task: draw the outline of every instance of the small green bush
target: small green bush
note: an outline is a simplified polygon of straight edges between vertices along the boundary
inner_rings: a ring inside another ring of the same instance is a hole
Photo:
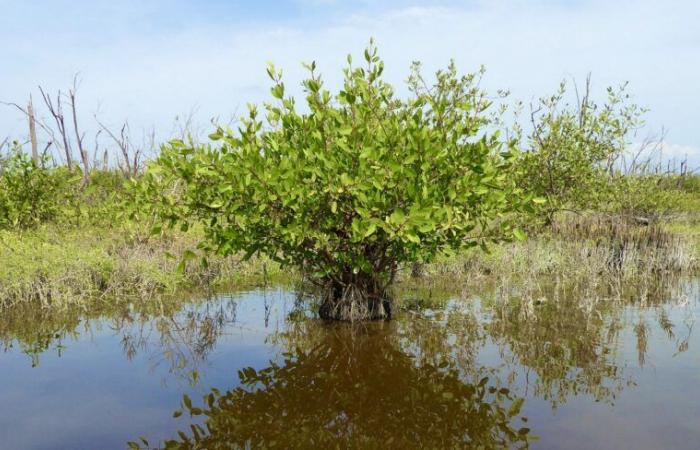
[[[598,208],[607,204],[611,199],[617,199],[626,188],[638,193],[640,185],[636,182],[633,187],[619,178],[617,163],[628,147],[630,134],[641,125],[641,116],[645,111],[631,102],[625,85],[618,89],[608,88],[606,102],[600,105],[591,100],[588,84],[584,96],[573,105],[566,101],[567,93],[566,83],[562,82],[558,92],[550,97],[541,99],[531,115],[532,129],[527,139],[527,151],[523,152],[519,166],[522,170],[518,174],[520,183],[528,192],[547,199],[538,209],[547,223],[551,223],[556,213],[564,209],[582,210]]]
[[[110,227],[120,222],[126,205],[133,200],[128,194],[124,175],[118,170],[91,170],[89,183],[85,184],[79,168],[69,169],[65,166],[49,164],[48,159],[36,162],[16,144],[5,157],[0,157],[0,229],[26,230],[44,224],[52,223],[72,226],[95,225]]]
[[[531,201],[515,185],[511,165],[517,153],[512,142],[505,142],[491,128],[486,112],[491,102],[474,75],[459,76],[454,65],[437,73],[435,83],[429,87],[416,64],[408,81],[409,97],[396,97],[393,87],[381,79],[384,67],[372,45],[365,52],[364,67],[356,67],[349,56],[343,88],[335,95],[324,89],[314,64],[306,65],[311,75],[303,83],[306,94],[304,110],[298,110],[294,98],[286,95],[280,72],[269,66],[274,101],[265,105],[265,119],[253,105],[237,131],[219,127],[210,137],[220,145],[193,146],[177,140],[164,147],[159,158],[148,168],[148,181],[141,185],[149,202],[156,201],[162,222],[187,227],[190,222],[203,223],[207,237],[202,246],[225,255],[242,250],[248,255],[261,253],[283,264],[301,268],[324,292],[320,315],[337,319],[381,318],[390,315],[386,291],[402,263],[433,260],[436,255],[523,235],[509,225],[509,215]]]
[[[72,215],[79,186],[80,174],[72,172],[64,167],[48,168],[41,162],[36,164],[19,146],[15,146],[7,157],[0,161],[0,228],[8,229],[12,228],[21,229],[31,228],[45,222],[56,220],[64,216]]]
[[[630,174],[624,175],[619,173],[610,176],[606,187],[607,199],[599,205],[596,209],[603,212],[609,212],[646,221],[654,221],[670,211],[678,208],[680,204],[679,192],[671,189],[666,189],[662,187],[663,176]]]

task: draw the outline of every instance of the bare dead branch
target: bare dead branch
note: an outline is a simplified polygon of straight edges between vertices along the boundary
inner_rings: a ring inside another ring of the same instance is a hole
[[[49,141],[45,146],[44,150],[42,152],[42,159],[45,159],[47,155],[47,153],[49,149],[53,143],[53,141]]]
[[[97,167],[97,166],[99,159],[98,154],[99,156],[99,137],[103,130],[99,129],[95,134],[94,141],[94,147],[92,159],[93,163],[93,167]]]
[[[72,169],[73,163],[71,148],[70,146],[65,124],[65,120],[62,108],[62,92],[59,90],[56,96],[55,105],[51,96],[46,93],[40,85],[39,89],[42,95],[44,101],[50,113],[54,119],[63,143],[63,148],[66,158],[66,162],[69,168]]]
[[[83,166],[83,183],[86,184],[89,182],[89,156],[83,145],[83,141],[85,134],[79,132],[79,128],[77,120],[76,103],[76,98],[78,83],[78,74],[74,76],[72,88],[68,92],[69,97],[76,140]]]
[[[36,122],[34,112],[32,98],[30,94],[30,98],[27,107],[27,113],[29,124],[29,135],[31,144],[32,158],[35,164],[39,164],[39,158],[37,137],[36,132]]]
[[[6,144],[7,146],[9,141],[9,137],[10,136],[6,137],[1,141],[0,142],[0,152],[2,152],[2,151]]]
[[[123,170],[128,176],[132,176],[133,172],[130,159],[130,141],[128,137],[128,122],[125,122],[122,127],[118,136],[98,119],[97,115],[94,115],[96,121],[102,130],[104,130],[107,134],[118,146],[121,152],[123,160],[126,166]]]
[[[35,116],[36,123],[50,136],[53,137],[55,132],[44,122]],[[0,105],[1,104],[14,107],[24,114],[27,118],[29,114],[26,109],[15,103],[11,102],[4,102],[0,101]]]

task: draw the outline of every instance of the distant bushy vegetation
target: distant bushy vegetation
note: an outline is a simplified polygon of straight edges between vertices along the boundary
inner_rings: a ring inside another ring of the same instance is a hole
[[[64,167],[46,168],[41,164],[34,161],[18,147],[14,147],[7,156],[0,160],[0,228],[6,228],[27,229],[46,222],[54,222],[59,221],[71,215],[71,211],[78,189],[76,181],[69,170]]]
[[[82,172],[75,168],[71,169],[63,165],[51,165],[48,160],[34,161],[16,145],[8,154],[0,157],[0,230],[28,230],[44,224],[52,224],[70,227],[89,225],[112,226],[126,215],[125,207],[130,198],[127,189],[127,180],[120,171],[100,170],[91,170],[89,183],[85,183]]]

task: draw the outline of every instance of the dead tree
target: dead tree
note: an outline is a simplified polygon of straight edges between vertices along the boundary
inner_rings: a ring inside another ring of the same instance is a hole
[[[100,149],[99,138],[103,130],[99,129],[95,134],[94,141],[94,145],[92,159],[92,163],[94,168],[97,168],[100,160],[100,153],[99,155]]]
[[[74,128],[74,131],[78,148],[83,166],[83,183],[89,183],[89,156],[83,145],[83,140],[86,133],[80,133],[77,120],[76,105],[76,97],[78,80],[76,75],[73,80],[73,85],[71,89],[69,89],[68,96],[70,103]]]
[[[122,170],[127,177],[134,177],[138,175],[139,168],[142,155],[142,149],[138,148],[134,148],[131,141],[128,122],[125,122],[122,126],[118,135],[116,134],[100,121],[95,114],[95,119],[98,124],[117,145],[120,150],[123,160],[123,165]]]
[[[55,140],[55,135],[53,129],[42,121],[37,119],[34,109],[32,99],[30,95],[30,99],[26,109],[18,104],[10,102],[0,102],[2,104],[14,107],[27,117],[29,124],[29,141],[32,147],[32,157],[34,161],[38,163],[41,157],[38,152],[38,141],[36,131],[36,125],[38,124],[49,136],[48,144],[45,148],[41,156],[45,156],[45,153]]]
[[[37,137],[36,130],[36,122],[34,112],[32,98],[30,94],[29,102],[27,106],[27,113],[29,125],[29,136],[31,144],[32,158],[35,164],[39,165],[39,158]]]
[[[56,124],[59,133],[62,140],[63,148],[66,158],[66,162],[69,169],[73,169],[73,164],[72,153],[66,128],[65,123],[62,106],[62,94],[60,90],[56,96],[55,103],[50,95],[48,95],[39,85],[39,89],[42,95],[44,102],[46,105]]]

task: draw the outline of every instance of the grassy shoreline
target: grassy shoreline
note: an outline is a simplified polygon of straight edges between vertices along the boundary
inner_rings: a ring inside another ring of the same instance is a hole
[[[63,230],[54,226],[47,226],[24,233],[0,231],[0,297],[0,305],[11,305],[17,303],[36,302],[45,307],[79,306],[90,301],[122,298],[148,300],[156,296],[170,296],[190,291],[201,291],[257,285],[266,280],[283,282],[288,276],[275,263],[259,258],[243,262],[238,258],[208,258],[206,268],[199,259],[190,261],[183,268],[179,266],[183,252],[196,248],[198,237],[196,233],[165,233],[160,236],[150,236],[135,227],[109,228],[85,227]]]
[[[148,301],[156,297],[180,296],[186,293],[228,291],[258,286],[266,282],[289,283],[299,280],[298,274],[282,269],[275,263],[261,257],[244,262],[238,257],[221,258],[209,256],[207,265],[202,265],[199,258],[192,258],[182,271],[178,266],[185,251],[196,248],[200,235],[197,231],[164,233],[159,236],[151,236],[140,228],[132,225],[109,229],[90,227],[62,229],[55,226],[46,226],[27,232],[0,231],[0,307],[20,303],[35,302],[44,307],[68,307],[118,299]],[[398,292],[446,279],[455,288],[487,284],[512,285],[535,292],[538,279],[550,278],[562,283],[591,286],[615,282],[620,286],[653,277],[693,273],[700,269],[700,222],[694,217],[659,225],[644,226],[610,223],[593,218],[565,221],[557,228],[536,235],[524,242],[513,242],[492,246],[488,254],[480,251],[467,252],[420,267],[421,276],[417,279],[409,266],[399,273]]]

